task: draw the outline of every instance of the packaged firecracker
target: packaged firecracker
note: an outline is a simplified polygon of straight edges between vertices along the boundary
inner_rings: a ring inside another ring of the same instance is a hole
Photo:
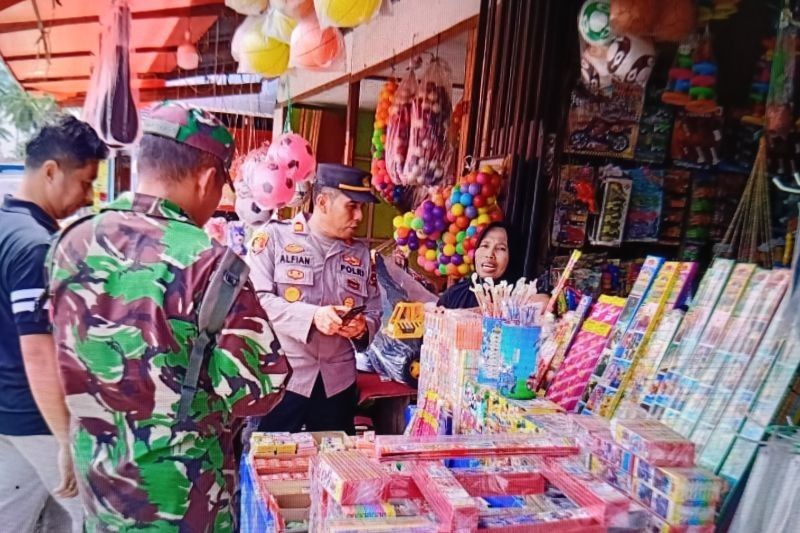
[[[477,529],[479,512],[477,499],[471,496],[459,483],[450,470],[440,463],[428,462],[420,462],[415,464],[412,475],[417,484],[434,512],[444,531],[473,531]]]
[[[382,501],[383,497],[391,479],[390,474],[376,462],[369,459],[359,452],[338,452],[319,455],[315,467],[314,483],[319,484],[336,503],[342,505],[367,504]]]
[[[588,469],[575,458],[553,458],[545,461],[545,474],[547,478],[575,502],[590,511],[599,522],[607,526],[619,523],[623,523],[630,507],[631,502],[629,498],[606,483],[592,476]]]
[[[452,110],[452,84],[450,68],[442,59],[434,58],[421,78],[416,95],[412,103],[408,153],[400,180],[403,185],[432,186],[442,183],[449,167],[453,151],[448,135]]]
[[[417,93],[419,84],[412,68],[400,83],[395,92],[389,114],[389,119],[386,130],[385,153],[386,169],[394,184],[399,185],[403,183],[401,179],[408,154],[413,100]]]
[[[690,467],[694,465],[695,457],[695,446],[693,442],[684,438],[672,429],[658,421],[646,419],[616,419],[611,422],[615,441],[642,459],[656,466]]]

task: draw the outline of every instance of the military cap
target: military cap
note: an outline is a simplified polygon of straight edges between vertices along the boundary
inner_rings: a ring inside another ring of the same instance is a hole
[[[142,118],[142,129],[144,134],[154,135],[174,140],[210,154],[222,160],[226,174],[233,159],[235,148],[235,143],[232,135],[219,119],[207,111],[174,102],[164,102],[144,112]]]
[[[378,199],[372,194],[370,184],[370,173],[364,171],[353,167],[337,164],[320,163],[317,169],[316,185],[319,187],[328,187],[339,190],[352,200],[356,202],[365,203],[378,203]]]

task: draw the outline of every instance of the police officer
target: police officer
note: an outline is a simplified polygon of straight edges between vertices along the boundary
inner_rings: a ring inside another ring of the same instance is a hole
[[[320,163],[314,188],[314,211],[310,216],[302,213],[290,221],[273,220],[253,236],[249,259],[252,280],[293,369],[284,400],[258,426],[261,431],[318,431],[341,430],[353,434],[356,403],[356,386],[355,347],[365,347],[381,325],[380,297],[368,247],[353,238],[362,219],[364,204],[377,202],[369,188],[369,174],[351,167]],[[349,321],[342,319],[348,309],[366,305],[365,311]]]

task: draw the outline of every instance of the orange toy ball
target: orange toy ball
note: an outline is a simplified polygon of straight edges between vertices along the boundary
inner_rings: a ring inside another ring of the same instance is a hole
[[[344,43],[342,35],[338,28],[332,27],[322,29],[317,21],[313,19],[307,19],[298,23],[291,36],[290,51],[290,65],[309,70],[322,70],[330,67],[340,58],[344,51]]]
[[[313,0],[271,0],[270,5],[291,19],[300,20],[306,18],[314,13],[314,4]]]
[[[637,36],[648,36],[652,34],[654,27],[658,20],[658,6],[659,2],[655,0],[611,0],[610,21],[613,34],[620,35],[631,34]]]
[[[669,42],[682,42],[695,30],[697,22],[697,17],[696,6],[694,0],[659,0],[657,3],[657,21],[653,29],[653,36],[656,41]]]

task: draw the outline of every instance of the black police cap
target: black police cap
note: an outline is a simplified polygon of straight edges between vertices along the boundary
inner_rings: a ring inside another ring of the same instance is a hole
[[[317,186],[329,187],[340,191],[352,200],[356,202],[365,203],[378,203],[379,200],[373,195],[370,185],[370,179],[371,175],[369,173],[353,167],[338,164],[320,163],[317,168],[316,183]]]

